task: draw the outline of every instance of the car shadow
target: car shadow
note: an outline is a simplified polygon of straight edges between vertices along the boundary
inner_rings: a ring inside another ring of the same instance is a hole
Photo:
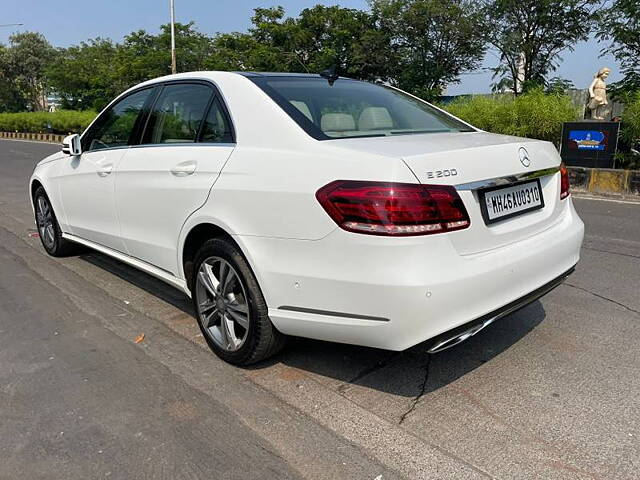
[[[123,280],[170,304],[188,314],[193,316],[194,312],[191,300],[182,292],[160,280],[152,276],[126,264],[104,254],[94,251],[89,251],[78,256],[83,260],[91,264],[109,272]]]
[[[497,321],[466,341],[448,350],[434,354],[428,354],[429,342],[422,343],[402,352],[393,352],[377,349],[298,338],[292,338],[284,351],[272,360],[259,364],[253,368],[262,368],[266,365],[277,362],[323,377],[325,382],[332,383],[340,390],[347,390],[352,386],[359,386],[380,391],[398,396],[411,397],[438,390],[479,367],[517,343],[545,319],[545,311],[539,300],[528,306]]]
[[[280,364],[295,368],[307,373],[332,388],[344,391],[353,386],[359,386],[403,397],[413,397],[438,390],[474,370],[517,343],[545,319],[545,311],[539,300],[524,308],[497,321],[463,343],[445,351],[435,354],[427,354],[429,342],[424,342],[402,352],[395,352],[372,348],[294,337],[290,337],[284,350],[273,358],[246,368],[252,370],[261,370]],[[190,315],[194,315],[191,300],[184,294],[154,277],[98,252],[90,251],[79,256],[82,260],[107,271]]]

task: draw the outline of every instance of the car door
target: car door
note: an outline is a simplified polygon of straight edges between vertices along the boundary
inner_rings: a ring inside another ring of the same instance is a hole
[[[125,248],[120,236],[114,200],[114,172],[116,166],[134,140],[136,130],[141,122],[145,104],[150,100],[153,89],[147,88],[132,93],[119,100],[102,113],[82,136],[82,155],[62,159],[58,174],[58,186],[70,233],[82,238],[119,251],[124,252]]]
[[[176,275],[178,271],[178,257],[177,252],[179,232],[186,219],[207,200],[210,190],[235,146],[231,124],[226,110],[215,88],[207,82],[175,82],[164,84],[150,112],[140,145],[132,147],[117,167],[115,191],[117,214],[120,222],[121,232],[128,254]]]

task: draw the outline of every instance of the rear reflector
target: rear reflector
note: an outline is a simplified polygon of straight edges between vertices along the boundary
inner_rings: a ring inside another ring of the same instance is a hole
[[[568,171],[564,163],[561,163],[560,168],[560,198],[561,200],[569,196],[570,192],[570,185]]]
[[[316,198],[334,221],[343,229],[352,232],[377,235],[400,236],[423,235],[446,232],[467,228],[470,224],[469,217],[463,203],[454,187],[450,186],[339,180],[322,187],[316,194]]]

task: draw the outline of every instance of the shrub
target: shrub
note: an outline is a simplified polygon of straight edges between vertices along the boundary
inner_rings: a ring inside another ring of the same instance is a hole
[[[626,142],[631,144],[640,140],[640,91],[639,91],[629,97],[625,102],[625,108],[622,115],[622,124],[621,126],[622,130],[621,134],[625,142]]]
[[[579,118],[579,109],[573,104],[568,96],[557,94],[545,94],[540,88],[516,97],[505,94],[490,96],[479,96],[463,97],[443,106],[444,109],[480,129],[495,133],[540,139],[550,141],[558,145],[560,141],[563,122],[574,121]]]
[[[63,110],[54,112],[31,112],[9,113],[0,113],[0,131],[13,132],[38,133],[53,133],[62,134],[79,133],[85,129],[88,125],[96,116],[96,112],[92,111],[76,111]]]

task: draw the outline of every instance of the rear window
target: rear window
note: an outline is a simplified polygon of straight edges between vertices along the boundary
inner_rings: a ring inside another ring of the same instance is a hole
[[[391,88],[354,80],[340,78],[331,85],[328,80],[320,77],[257,77],[248,77],[264,91],[279,105],[304,129],[313,137],[319,140],[341,138],[402,135],[442,132],[474,131],[473,129],[425,103],[408,95]]]

